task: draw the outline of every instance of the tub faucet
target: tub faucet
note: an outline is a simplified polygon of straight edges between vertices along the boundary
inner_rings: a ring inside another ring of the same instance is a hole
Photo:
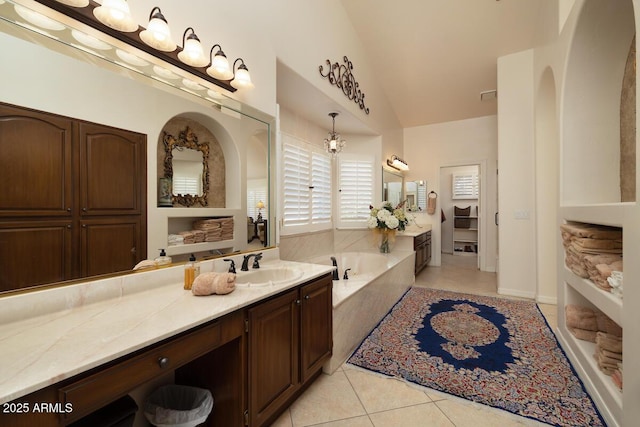
[[[350,269],[352,268],[348,268],[344,270],[343,280],[347,280],[349,279],[348,275],[348,271],[352,270]]]
[[[333,267],[335,267],[333,271],[333,275],[332,280],[339,280],[339,276],[338,271],[337,261],[335,257],[331,256],[330,258],[332,262]]]
[[[258,260],[259,261],[262,257],[262,253],[257,253],[259,254],[249,254],[244,256],[243,258],[243,262],[241,267],[241,271],[249,271],[248,264],[251,257],[254,257],[254,262],[252,267],[255,269],[256,268],[260,268]]]

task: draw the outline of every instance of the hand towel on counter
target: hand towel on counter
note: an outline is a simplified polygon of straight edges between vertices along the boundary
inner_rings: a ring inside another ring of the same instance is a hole
[[[224,273],[211,272],[207,273],[203,273],[197,276],[194,281],[191,289],[193,294],[197,296],[203,296],[215,294],[220,295],[227,294],[235,290],[235,285],[236,275],[233,273]]]

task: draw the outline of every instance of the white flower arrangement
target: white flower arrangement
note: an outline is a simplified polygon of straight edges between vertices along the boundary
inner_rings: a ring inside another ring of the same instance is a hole
[[[402,209],[404,202],[399,204],[395,208],[388,202],[383,202],[379,208],[370,207],[370,216],[367,223],[369,229],[396,230],[403,231],[408,223],[408,220],[405,215],[404,209]]]

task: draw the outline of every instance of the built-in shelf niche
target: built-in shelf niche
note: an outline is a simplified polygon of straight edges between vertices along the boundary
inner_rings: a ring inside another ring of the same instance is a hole
[[[569,55],[565,80],[561,164],[562,200],[564,204],[577,205],[604,203],[616,203],[624,201],[621,196],[621,164],[621,128],[627,133],[625,126],[621,126],[621,109],[630,108],[621,104],[621,95],[624,90],[625,70],[635,32],[633,5],[631,1],[618,2],[616,8],[610,8],[597,1],[585,2],[574,36]],[[633,166],[633,176],[635,176],[635,163]]]

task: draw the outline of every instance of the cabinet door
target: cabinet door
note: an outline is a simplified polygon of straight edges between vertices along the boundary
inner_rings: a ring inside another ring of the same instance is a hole
[[[62,281],[70,278],[72,267],[72,231],[70,221],[54,220],[52,221],[32,221],[0,222],[0,291],[4,291],[36,285]]]
[[[283,407],[287,400],[297,391],[299,384],[299,308],[298,290],[293,290],[248,310],[249,326],[249,383],[250,395],[249,400],[250,426],[262,426]]]
[[[73,208],[72,191],[72,124],[71,120],[21,108],[0,104],[0,171],[2,171],[2,197],[0,197],[0,216],[18,216],[22,218],[29,216],[70,216]]]
[[[301,373],[303,382],[317,372],[331,355],[333,343],[332,338],[332,281],[329,275],[315,282],[301,288]]]
[[[82,215],[129,215],[146,213],[146,136],[132,132],[84,122],[80,124],[80,206]]]
[[[142,238],[141,222],[139,217],[116,216],[111,218],[101,219],[89,219],[81,221],[80,268],[82,277],[130,270],[146,255],[146,243]]]

